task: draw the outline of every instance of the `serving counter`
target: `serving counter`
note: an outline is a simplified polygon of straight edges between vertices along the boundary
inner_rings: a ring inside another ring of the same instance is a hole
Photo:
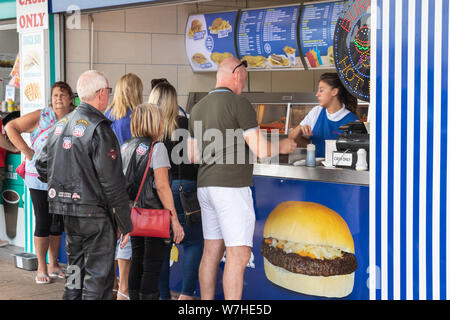
[[[288,164],[265,164],[259,163],[254,165],[254,173],[252,190],[256,217],[251,258],[246,268],[243,292],[243,299],[253,299],[262,300],[269,299],[296,300],[319,299],[330,299],[329,297],[304,295],[298,291],[288,290],[273,283],[267,278],[264,268],[264,259],[261,253],[261,249],[264,236],[264,227],[268,217],[274,208],[281,203],[287,201],[302,201],[318,203],[338,213],[345,221],[353,238],[356,258],[358,266],[354,274],[354,283],[352,293],[342,299],[369,300],[369,290],[367,286],[369,261],[369,172],[350,169],[328,169],[320,165],[313,168]],[[176,291],[181,291],[183,250],[182,246],[177,246],[171,257],[171,288]],[[216,299],[223,299],[222,278],[226,255],[219,266],[218,279],[216,291]]]
[[[336,168],[328,168],[321,166],[314,167],[296,166],[289,164],[263,164],[259,163],[254,165],[253,176],[262,176],[283,179],[290,179],[316,181],[334,183],[352,184],[356,185],[367,186],[369,185],[369,171],[357,171],[352,169]]]

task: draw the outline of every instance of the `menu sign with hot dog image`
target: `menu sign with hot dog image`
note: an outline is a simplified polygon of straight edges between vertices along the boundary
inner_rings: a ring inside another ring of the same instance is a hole
[[[186,28],[186,50],[192,69],[197,72],[206,71],[217,71],[218,66],[225,58],[232,57],[237,57],[234,38],[235,32],[235,27],[237,16],[237,11],[216,13],[189,16]]]
[[[283,69],[290,68],[303,69],[297,42],[297,27],[300,9],[300,5],[271,8],[247,10],[242,10],[239,18],[237,39],[238,53],[241,60],[246,60],[248,64],[248,69]]]
[[[334,68],[334,60],[333,39],[337,21],[344,8],[347,1],[331,1],[333,2],[313,3],[305,3],[302,12],[299,26],[300,28],[300,42],[302,51],[308,68],[313,69],[320,68],[324,69],[329,68]]]

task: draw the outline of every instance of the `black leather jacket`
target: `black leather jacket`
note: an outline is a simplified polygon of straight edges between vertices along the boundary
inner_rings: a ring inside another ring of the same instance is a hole
[[[125,175],[127,182],[127,191],[130,199],[134,202],[147,166],[152,144],[152,139],[148,137],[138,137],[125,141],[121,147],[121,151],[123,162],[123,172]],[[153,188],[154,178],[154,173],[151,167],[149,168],[146,179],[141,192],[136,206],[140,208],[157,209],[162,209],[163,206],[157,194],[156,189]]]
[[[48,183],[49,212],[57,214],[85,217],[103,217],[112,215],[113,221],[123,234],[129,233],[133,228],[130,217],[129,200],[125,187],[126,183],[122,170],[122,159],[120,153],[120,148],[116,137],[110,126],[111,122],[99,111],[90,105],[82,102],[74,111],[60,119],[50,130],[48,140],[36,162],[36,167],[41,180]]]

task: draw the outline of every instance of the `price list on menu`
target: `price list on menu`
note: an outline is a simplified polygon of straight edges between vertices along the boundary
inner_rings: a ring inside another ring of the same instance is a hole
[[[335,27],[338,19],[347,1],[332,1],[334,2],[329,2],[313,4],[305,4],[302,14],[300,26],[301,43],[302,51],[306,56],[309,66],[312,67],[331,66],[334,62],[332,59],[332,52],[329,52],[329,48],[333,46],[333,40]]]
[[[238,26],[238,30],[237,43],[239,56],[248,60],[250,67],[292,67],[296,65],[295,54],[298,56],[297,34],[297,24],[300,10],[300,6],[286,6],[288,7],[269,8],[265,9],[247,10],[242,11]],[[274,56],[275,60],[271,60],[266,63],[266,58],[274,58],[270,56]],[[288,54],[292,56],[290,62]]]

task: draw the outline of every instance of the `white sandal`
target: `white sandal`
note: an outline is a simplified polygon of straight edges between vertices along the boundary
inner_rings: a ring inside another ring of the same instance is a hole
[[[117,299],[115,300],[130,300],[129,296],[119,291],[117,291]],[[119,299],[119,296],[123,297],[123,299]]]

